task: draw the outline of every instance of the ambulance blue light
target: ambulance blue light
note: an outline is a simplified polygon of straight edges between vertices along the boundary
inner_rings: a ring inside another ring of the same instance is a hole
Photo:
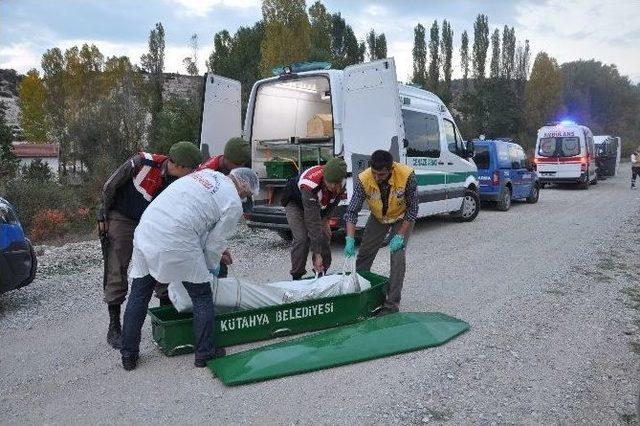
[[[562,120],[560,123],[561,125],[566,126],[575,125],[576,123],[574,121],[570,120]]]

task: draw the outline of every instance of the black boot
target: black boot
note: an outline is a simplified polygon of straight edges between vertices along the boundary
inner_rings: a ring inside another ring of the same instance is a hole
[[[107,341],[109,345],[116,349],[121,349],[121,327],[120,316],[121,306],[117,304],[108,304],[109,315],[110,321],[107,336]]]

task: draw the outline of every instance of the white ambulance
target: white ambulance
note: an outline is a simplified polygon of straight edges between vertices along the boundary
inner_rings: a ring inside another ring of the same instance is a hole
[[[593,135],[589,128],[570,121],[563,121],[542,127],[538,131],[534,162],[536,166],[541,184],[552,183],[572,183],[577,184],[584,189],[588,189],[590,184],[597,184],[596,163]]]
[[[274,158],[289,160],[296,171],[335,156],[343,157],[348,165],[347,193],[350,198],[352,191],[352,178],[368,167],[369,156],[377,149],[389,150],[397,161],[408,164],[416,170],[420,202],[419,217],[449,212],[461,221],[472,221],[479,212],[477,169],[473,161],[473,144],[464,141],[448,109],[436,95],[424,90],[398,83],[393,58],[350,66],[342,70],[332,70],[327,63],[297,64],[283,68],[274,77],[256,81],[251,92],[242,135],[252,146],[251,166],[261,178],[261,192],[246,215],[248,226],[273,229],[285,237],[289,230],[280,197],[287,180],[285,176],[270,177],[267,170]],[[205,76],[204,100],[201,123],[200,141],[203,151],[214,155],[221,152],[227,139],[240,134],[240,82],[209,74]],[[335,230],[343,228],[347,200],[340,205],[329,222]],[[309,135],[309,122],[321,116],[327,125],[322,135]],[[359,227],[364,226],[369,212],[364,211],[358,222]]]

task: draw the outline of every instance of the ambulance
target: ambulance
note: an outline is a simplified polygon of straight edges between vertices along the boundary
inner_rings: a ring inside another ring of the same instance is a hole
[[[542,127],[538,130],[534,161],[539,176],[539,180],[542,185],[550,183],[560,183],[577,184],[583,189],[588,189],[590,185],[597,183],[596,162],[593,134],[588,127],[569,121],[563,121]]]
[[[476,165],[473,161],[473,143],[464,141],[450,112],[441,100],[433,93],[397,82],[394,58],[380,60],[349,66],[342,70],[332,70],[329,63],[298,63],[275,69],[273,77],[257,81],[252,88],[245,117],[243,138],[250,142],[252,151],[251,167],[260,176],[261,190],[245,213],[249,227],[274,229],[285,238],[290,236],[284,209],[280,201],[288,177],[314,164],[320,164],[335,155],[344,158],[347,164],[348,176],[346,184],[348,199],[353,191],[353,178],[367,168],[370,155],[377,149],[389,150],[396,161],[407,164],[415,169],[418,185],[419,217],[448,213],[460,221],[471,221],[477,216],[480,206]],[[209,74],[205,78],[200,137],[201,149],[213,155],[221,152],[228,137],[240,135],[240,82]],[[339,204],[329,222],[333,230],[344,229],[344,215],[349,199]],[[358,221],[358,227],[363,228],[369,213],[364,209]],[[289,166],[274,175],[273,165]],[[310,132],[314,123],[320,125],[320,133]]]

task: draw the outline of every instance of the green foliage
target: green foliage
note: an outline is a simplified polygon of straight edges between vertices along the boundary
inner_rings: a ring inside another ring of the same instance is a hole
[[[350,25],[346,24],[346,21],[342,18],[340,12],[331,15],[331,28],[332,40],[331,44],[332,64],[334,69],[342,69],[347,66],[363,62],[366,48],[364,43],[359,43]]]
[[[184,65],[188,75],[195,76],[199,75],[199,70],[197,65],[198,59],[198,34],[193,34],[190,39],[190,46],[192,53],[192,55],[183,59],[183,65]]]
[[[490,78],[495,79],[499,77],[500,71],[500,34],[499,29],[495,29],[495,30],[491,37],[492,53],[490,65]]]
[[[304,0],[263,0],[262,11],[265,28],[261,49],[261,63],[260,68],[263,76],[270,76],[273,67],[283,64],[289,64],[299,61],[304,61],[309,57],[310,41],[310,26]]]
[[[156,23],[154,29],[150,32],[148,44],[150,50],[141,57],[142,68],[150,75],[149,81],[151,97],[151,107],[150,111],[151,115],[151,122],[149,132],[149,138],[151,146],[154,147],[159,143],[158,126],[158,116],[162,110],[163,103],[163,99],[162,95],[165,48],[165,34],[164,29],[161,23]]]
[[[324,5],[320,1],[316,1],[309,9],[309,16],[311,28],[309,60],[328,61],[332,60],[331,53],[331,45],[332,41],[331,24],[332,23],[331,16]]]
[[[468,84],[469,66],[469,44],[468,46],[469,41],[466,29],[462,34],[461,39],[461,46],[460,50],[461,62],[461,68],[463,76],[463,88],[466,90]]]
[[[452,66],[453,44],[453,31],[448,21],[444,19],[442,26],[441,46],[440,50],[442,58],[442,67],[444,82],[444,84],[440,92],[443,101],[446,105],[451,101],[451,84]]]
[[[18,161],[11,149],[12,136],[10,128],[6,124],[4,103],[0,102],[0,182],[14,176],[18,165]]]
[[[479,13],[474,24],[474,36],[472,54],[473,75],[476,80],[480,80],[484,79],[485,75],[486,60],[489,43],[489,33],[488,16]]]
[[[437,21],[434,21],[430,30],[429,53],[430,57],[428,75],[428,90],[438,94],[440,65],[439,46],[439,29]]]
[[[377,35],[373,29],[368,33],[366,41],[368,57],[370,61],[386,58],[387,54],[387,50],[386,37],[384,33]]]
[[[502,41],[501,69],[500,74],[504,79],[511,80],[515,66],[515,53],[516,43],[515,30],[512,26],[511,28],[505,25],[503,30]]]
[[[40,159],[32,160],[28,165],[22,165],[20,172],[22,179],[36,181],[44,183],[45,182],[49,182],[52,180],[53,176],[51,169],[48,163],[44,162]]]
[[[414,29],[414,44],[412,53],[413,55],[413,69],[412,82],[425,89],[427,84],[426,58],[427,54],[425,35],[425,29],[423,25],[419,23]]]
[[[166,102],[159,118],[159,142],[155,151],[159,153],[168,153],[170,147],[175,143],[181,141],[196,141],[198,137],[199,125],[200,105],[193,101],[188,99],[176,98],[169,98]]]

